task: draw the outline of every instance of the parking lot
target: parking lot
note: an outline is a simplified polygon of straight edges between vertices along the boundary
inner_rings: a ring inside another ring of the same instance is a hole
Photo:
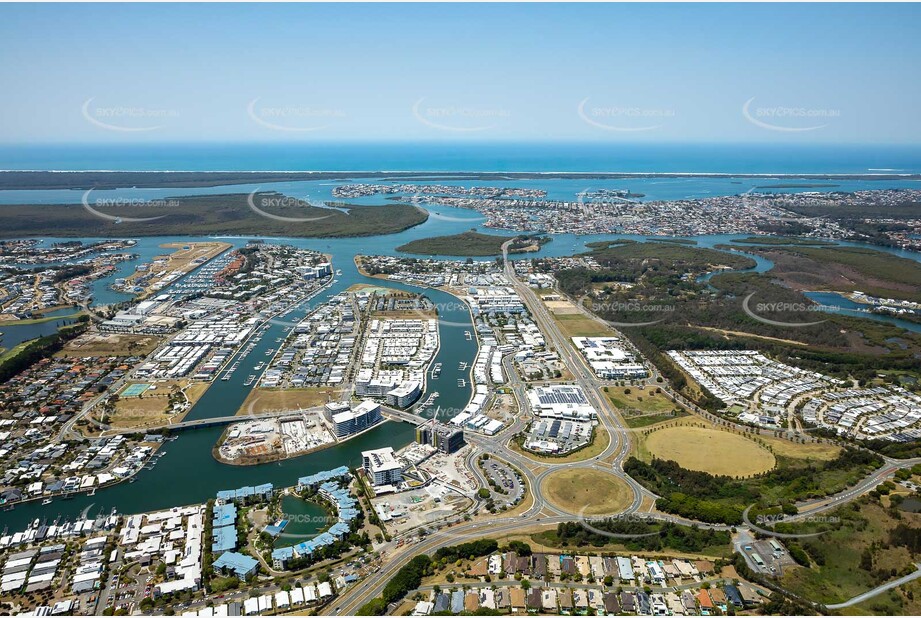
[[[516,472],[507,463],[491,458],[480,462],[481,468],[491,482],[496,484],[490,488],[491,497],[499,505],[515,505],[523,498],[524,488]]]

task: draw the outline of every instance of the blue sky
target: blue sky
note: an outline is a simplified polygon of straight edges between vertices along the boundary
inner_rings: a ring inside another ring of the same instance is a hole
[[[358,5],[174,5],[18,5],[0,4],[0,142],[49,142],[431,140],[584,140],[614,142],[921,142],[920,7],[912,4],[526,5]]]

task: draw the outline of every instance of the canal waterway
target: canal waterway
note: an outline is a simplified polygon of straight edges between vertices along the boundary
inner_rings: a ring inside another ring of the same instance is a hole
[[[206,501],[220,490],[269,482],[281,487],[295,484],[298,477],[343,465],[358,467],[362,450],[389,446],[399,448],[413,440],[414,427],[410,424],[388,421],[346,442],[301,457],[253,466],[230,466],[217,462],[211,452],[223,430],[222,426],[180,432],[160,449],[161,455],[151,469],[142,470],[133,480],[100,490],[93,496],[81,495],[67,500],[57,499],[45,507],[36,502],[17,505],[14,511],[0,513],[0,529],[19,530],[34,519],[76,518],[80,513],[107,513],[115,507],[120,513],[135,513]],[[268,242],[279,242],[331,254],[334,270],[341,271],[333,284],[289,314],[267,322],[268,329],[229,381],[216,380],[188,414],[188,420],[234,415],[252,389],[242,384],[254,365],[269,358],[266,350],[278,347],[277,338],[286,336],[286,330],[319,304],[358,283],[419,293],[419,288],[361,275],[352,261],[356,255],[401,255],[395,248],[414,239],[457,233],[473,228],[490,233],[515,235],[511,232],[480,228],[483,218],[471,211],[446,207],[434,207],[426,223],[398,234],[361,238],[325,239],[264,238]],[[440,376],[428,379],[423,399],[438,391],[437,405],[450,415],[466,405],[471,395],[469,371],[459,369],[462,363],[472,366],[477,350],[476,338],[466,336],[474,330],[468,310],[451,295],[435,289],[424,292],[438,306],[441,346],[434,362],[443,364]],[[138,258],[117,265],[116,272],[93,283],[95,304],[109,304],[129,297],[108,288],[116,277],[128,276],[136,265],[166,251],[161,245],[173,242],[191,243],[195,237],[142,237],[129,251]],[[516,257],[520,258],[567,256],[585,251],[587,242],[625,238],[644,242],[646,237],[629,235],[553,235],[553,241],[542,246],[541,251]],[[698,247],[713,247],[737,239],[737,234],[694,237]],[[770,261],[757,256],[754,272],[768,272],[773,265]],[[56,321],[40,325],[7,327],[3,333],[42,326],[54,332]],[[251,237],[220,238],[237,247],[246,243]],[[921,255],[905,251],[887,250],[891,253],[919,260]],[[861,313],[861,317],[888,317]],[[47,238],[44,243],[66,240]],[[42,333],[43,328],[22,333]]]

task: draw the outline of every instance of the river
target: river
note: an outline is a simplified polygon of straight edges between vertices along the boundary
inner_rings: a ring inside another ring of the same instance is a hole
[[[293,459],[253,466],[231,466],[219,463],[212,457],[212,449],[224,428],[218,427],[179,432],[177,439],[162,446],[155,468],[141,471],[134,480],[100,490],[93,496],[81,495],[68,500],[56,499],[51,505],[43,506],[36,502],[17,505],[14,511],[0,513],[0,526],[18,531],[35,518],[74,518],[83,511],[108,513],[114,507],[121,513],[135,513],[206,501],[220,490],[268,482],[281,486],[293,485],[299,477],[341,465],[360,466],[360,451],[387,446],[399,448],[413,440],[412,425],[389,421],[344,443]],[[362,276],[352,261],[357,254],[401,255],[395,248],[413,239],[457,233],[476,227],[483,220],[476,212],[436,206],[426,223],[398,234],[360,238],[324,239],[267,239],[332,254],[333,268],[341,271],[336,282],[310,302],[315,304],[360,283],[418,292],[419,288]],[[477,349],[476,339],[466,339],[465,331],[474,331],[469,312],[449,294],[436,290],[425,292],[439,308],[441,347],[434,361],[444,367],[439,377],[428,381],[423,399],[436,390],[440,395],[436,405],[453,411],[465,407],[471,395],[469,371],[459,371],[461,362],[472,365]],[[227,381],[215,381],[189,413],[188,420],[231,415],[241,406],[251,388],[242,384],[249,371],[238,371]],[[107,288],[111,282],[132,272],[135,265],[165,251],[160,245],[171,242],[191,242],[193,237],[141,238],[131,251],[138,258],[119,264],[114,274],[94,282],[94,302],[104,304],[128,298]],[[564,256],[586,251],[585,243],[622,238],[644,241],[645,237],[626,235],[553,235],[553,241],[543,246],[539,252],[518,257],[522,258]],[[295,322],[311,308],[309,304],[285,318],[275,320],[245,362],[254,364],[265,358],[266,349],[277,346],[276,338],[285,336],[287,321]],[[696,236],[697,246],[706,247],[727,243],[740,235]],[[774,265],[761,257],[753,270],[764,273]],[[244,245],[249,238],[223,238],[234,246]],[[891,249],[890,252],[919,260],[921,255]],[[457,384],[461,377],[468,383],[462,387]],[[480,229],[489,233],[515,233]],[[42,242],[65,240],[48,238]]]

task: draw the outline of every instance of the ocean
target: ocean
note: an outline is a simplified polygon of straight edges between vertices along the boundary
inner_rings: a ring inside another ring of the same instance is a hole
[[[438,142],[391,142],[226,143],[200,144],[178,143],[0,144],[0,170],[239,171],[321,171],[620,172],[675,172],[759,174],[832,173],[842,174],[921,173],[921,145],[890,145],[714,144],[584,143]]]

